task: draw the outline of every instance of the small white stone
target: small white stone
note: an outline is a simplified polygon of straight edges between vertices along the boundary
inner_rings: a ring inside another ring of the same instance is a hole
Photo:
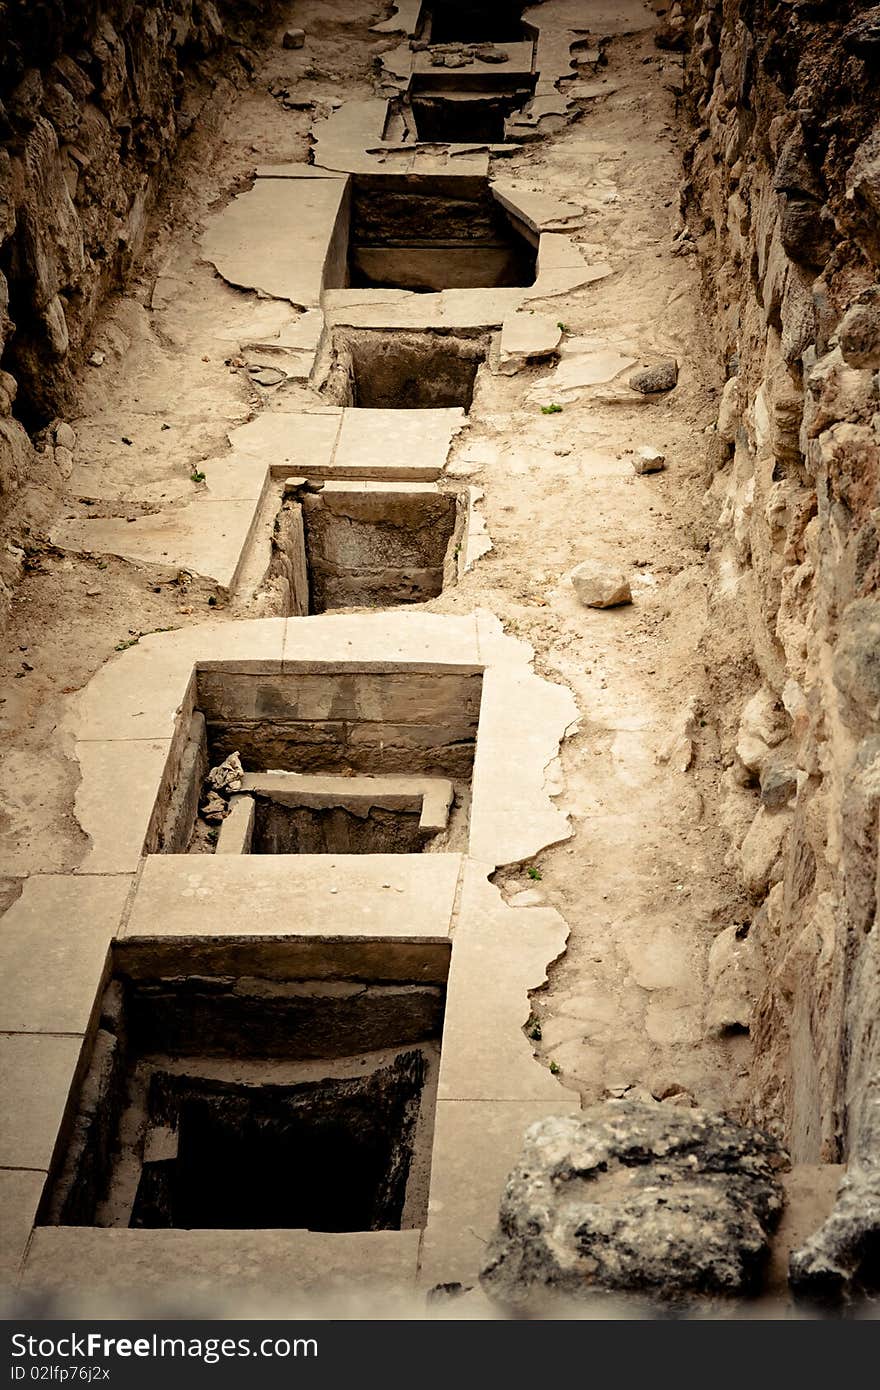
[[[636,456],[633,461],[633,467],[636,474],[643,475],[658,472],[664,470],[666,465],[666,459],[663,453],[649,446],[644,446],[639,448]]]
[[[591,562],[584,562],[572,572],[571,581],[581,603],[591,608],[605,608],[631,603],[632,597],[629,579],[621,572],[606,569]]]

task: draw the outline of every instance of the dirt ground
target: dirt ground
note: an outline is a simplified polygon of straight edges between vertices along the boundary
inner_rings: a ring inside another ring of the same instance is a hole
[[[496,876],[508,895],[527,889],[559,909],[570,927],[570,944],[533,1000],[531,1031],[538,1058],[560,1076],[560,1105],[634,1087],[739,1113],[749,1045],[747,1036],[707,1037],[705,1014],[707,948],[718,931],[745,916],[716,809],[721,767],[699,643],[707,636],[707,432],[716,416],[718,379],[700,302],[695,259],[675,253],[681,156],[675,117],[675,63],[645,33],[610,43],[606,73],[618,87],[557,134],[525,146],[501,166],[543,192],[586,205],[583,218],[569,230],[591,257],[611,263],[613,275],[581,291],[536,305],[578,335],[642,361],[671,354],[680,364],[679,386],[667,396],[621,406],[602,386],[587,390],[547,415],[530,395],[546,367],[507,377],[481,373],[469,425],[455,444],[451,474],[479,487],[493,548],[461,583],[427,605],[437,613],[489,609],[535,648],[538,672],[573,689],[582,715],[548,775],[573,826],[572,839]],[[295,14],[310,36],[306,52],[269,44],[251,90],[237,97],[221,126],[190,136],[137,278],[105,311],[94,338],[106,361],[82,375],[74,471],[57,515],[136,515],[191,498],[201,462],[226,450],[226,432],[268,405],[226,342],[246,299],[200,260],[197,237],[207,215],[245,186],[257,163],[307,159],[309,122],[329,104],[371,95],[375,4],[299,0]],[[65,730],[65,699],[120,649],[146,632],[200,622],[217,612],[212,592],[117,561],[58,554],[47,544],[30,558],[3,651],[1,859],[7,905],[28,873],[75,869],[86,847],[71,810],[77,776]],[[567,576],[585,558],[629,572],[634,604],[602,612],[581,607]],[[666,471],[637,478],[630,461],[643,444],[665,452]],[[270,88],[315,101],[315,110],[290,110]],[[689,714],[693,748],[679,738]]]

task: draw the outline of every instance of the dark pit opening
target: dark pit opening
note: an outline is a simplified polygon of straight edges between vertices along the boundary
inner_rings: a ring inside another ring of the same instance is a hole
[[[494,197],[485,178],[382,175],[355,175],[353,181],[348,258],[349,285],[359,288],[395,288],[424,293],[459,288],[529,287],[536,282],[537,249]]]
[[[482,692],[482,670],[464,666],[443,670],[345,670],[332,665],[323,670],[246,672],[199,669],[187,739],[180,739],[159,795],[156,820],[146,845],[146,853],[384,853],[463,852],[467,849],[471,783]]]
[[[322,392],[339,405],[372,409],[433,409],[458,407],[469,410],[473,400],[478,370],[488,353],[490,339],[484,334],[475,335],[420,332],[365,330],[337,330],[332,337],[332,359]]]
[[[372,484],[357,490],[330,484],[316,489],[298,488],[286,494],[276,517],[267,583],[279,591],[279,607],[293,617],[342,609],[374,609],[428,602],[457,579],[457,561],[467,520],[467,495],[439,492],[430,487],[386,489]]]
[[[474,143],[502,143],[505,139],[505,121],[512,113],[521,109],[532,95],[532,88],[511,92],[452,91],[420,90],[414,86],[409,100],[418,140],[426,142]]]
[[[147,942],[118,945],[85,1080],[74,1098],[72,1122],[40,1216],[43,1224],[192,1229],[305,1229],[330,1232],[412,1228],[424,1225],[449,950],[441,946],[411,947],[387,942],[335,948],[290,942],[271,945],[234,941],[203,944],[200,975],[182,975],[178,944]],[[269,950],[272,974],[261,974],[260,953]],[[308,957],[318,973],[302,973]]]
[[[522,14],[527,5],[520,0],[432,0],[429,6],[430,20],[430,40],[431,44],[516,42],[523,38]]]
[[[427,1069],[420,1051],[407,1051],[363,1077],[303,1083],[297,1086],[249,1085],[153,1073],[148,1104],[149,1120],[176,1135],[177,1157],[143,1163],[130,1223],[134,1227],[216,1228],[237,1229],[286,1228],[337,1231],[400,1229],[418,1111]]]
[[[421,853],[428,839],[420,830],[419,812],[394,811],[375,806],[360,813],[340,806],[322,809],[284,805],[267,797],[255,798],[254,824],[250,852],[256,854],[338,854]]]

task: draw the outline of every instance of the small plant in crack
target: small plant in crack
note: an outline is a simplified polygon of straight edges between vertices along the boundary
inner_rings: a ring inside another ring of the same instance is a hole
[[[556,1076],[560,1074],[561,1070],[560,1066],[555,1060],[551,1060],[549,1064],[549,1069],[552,1075]]]
[[[206,479],[206,475],[202,470],[194,469],[190,475],[191,481],[195,484],[203,483]]]
[[[540,407],[542,414],[549,415],[560,413],[563,411],[563,407],[557,403],[552,403],[548,405]]]
[[[568,327],[569,326],[562,321],[558,321],[557,326],[563,333],[567,333],[569,331]]]
[[[530,879],[535,882],[542,881],[543,876],[541,870],[535,866],[529,866],[527,870],[527,874]]]
[[[526,1027],[527,1036],[534,1041],[538,1042],[542,1040],[542,1031],[539,1019],[531,1012]]]
[[[132,647],[138,643],[142,634],[138,633],[127,638],[121,639],[115,645],[114,650],[118,652],[124,651]]]

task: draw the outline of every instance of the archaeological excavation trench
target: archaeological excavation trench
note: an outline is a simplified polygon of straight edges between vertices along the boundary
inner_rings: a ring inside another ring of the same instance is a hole
[[[267,1302],[288,1317],[493,1319],[874,1317],[880,1280],[877,982],[880,310],[880,128],[876,124],[877,6],[725,3],[290,0],[127,6],[106,0],[34,23],[0,4],[0,608],[5,626],[0,839],[0,1291],[61,1310],[86,1295],[107,1317],[157,1317],[171,1300],[228,1316]]]

